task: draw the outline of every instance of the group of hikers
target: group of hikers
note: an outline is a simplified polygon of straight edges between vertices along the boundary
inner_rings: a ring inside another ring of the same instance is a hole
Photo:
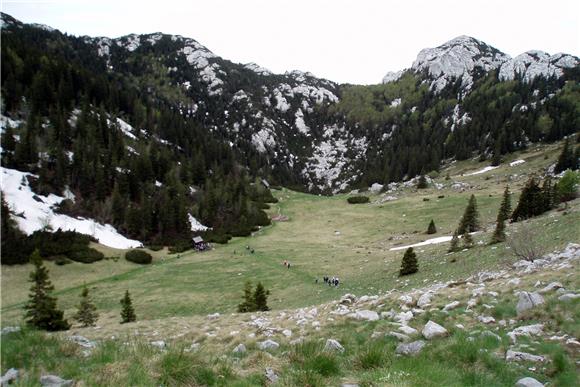
[[[324,283],[330,285],[328,286],[333,286],[338,287],[340,283],[340,279],[337,277],[332,277],[324,276],[323,279]],[[318,277],[316,280],[316,283],[318,283]]]

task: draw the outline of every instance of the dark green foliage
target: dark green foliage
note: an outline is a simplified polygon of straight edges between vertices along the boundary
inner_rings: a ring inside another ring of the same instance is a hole
[[[462,236],[463,246],[463,247],[468,249],[473,247],[474,245],[474,241],[471,235],[471,234],[466,231]]]
[[[578,187],[580,183],[580,173],[576,171],[567,170],[562,178],[558,182],[555,187],[556,192],[559,200],[563,202],[569,201],[575,199],[578,195]]]
[[[259,281],[253,293],[252,288],[251,282],[245,282],[244,291],[243,302],[238,305],[238,312],[243,313],[248,312],[263,311],[267,311],[271,309],[267,305],[267,299],[270,293],[268,289],[267,291]]]
[[[132,305],[132,302],[129,291],[127,290],[124,297],[120,301],[122,307],[121,314],[121,324],[126,323],[132,322],[136,321],[136,316],[135,311]]]
[[[360,204],[369,203],[370,200],[369,197],[360,195],[361,196],[356,196],[348,197],[347,199],[348,203],[353,204]]]
[[[142,250],[134,249],[125,253],[125,259],[128,261],[139,264],[150,264],[152,261],[152,256],[148,253]]]
[[[450,242],[450,246],[448,250],[448,252],[454,252],[459,251],[459,234],[457,229],[456,229],[453,234],[452,238]]]
[[[16,264],[22,264],[27,263],[32,252],[32,246],[25,235],[20,230],[11,216],[11,212],[4,199],[4,196],[2,192],[1,203],[0,226],[1,252],[0,256],[1,264],[5,264],[9,265]]]
[[[428,234],[435,234],[437,231],[435,224],[432,218],[428,226],[427,233]]]
[[[190,240],[180,240],[176,242],[176,243],[169,247],[168,251],[171,254],[181,253],[191,249],[192,245]]]
[[[428,183],[426,179],[425,175],[421,174],[417,182],[417,186],[415,186],[419,189],[424,189],[428,188]]]
[[[474,232],[479,230],[479,214],[477,208],[477,204],[475,196],[472,194],[469,200],[468,204],[460,221],[458,229],[458,234],[462,235],[466,232]]]
[[[149,250],[154,251],[159,251],[163,249],[165,247],[161,245],[148,245],[146,246]]]
[[[265,289],[261,283],[259,281],[254,292],[253,299],[254,297],[254,303],[257,311],[267,311],[271,309],[267,306],[267,299],[270,293],[270,292]]]
[[[402,260],[401,270],[400,268],[399,276],[409,275],[418,272],[418,266],[417,257],[411,246],[406,251]]]
[[[244,291],[243,301],[242,303],[238,305],[238,312],[241,313],[255,311],[256,309],[254,300],[252,296],[252,285],[250,281],[245,282]]]
[[[505,229],[506,227],[505,222],[509,219],[509,215],[511,211],[511,200],[510,196],[509,187],[506,186],[503,195],[501,204],[498,213],[496,220],[496,226],[494,232],[490,241],[490,244],[500,243],[506,240],[506,236]]]
[[[28,325],[44,330],[53,331],[67,330],[71,327],[63,317],[63,311],[57,309],[56,300],[51,294],[54,289],[48,277],[48,271],[44,266],[39,251],[35,250],[29,259],[34,265],[35,269],[30,275],[30,280],[33,284],[30,290],[29,300],[25,306],[25,319]]]
[[[578,168],[578,160],[573,149],[569,138],[566,138],[562,151],[558,159],[557,163],[555,167],[555,173],[559,173],[568,169],[574,170]]]
[[[523,189],[517,206],[511,216],[512,221],[518,221],[527,219],[541,214],[545,212],[545,202],[543,192],[535,178],[531,178]]]
[[[59,229],[55,232],[41,231],[36,231],[28,238],[31,245],[39,249],[41,256],[46,259],[54,259],[54,257],[66,257],[74,261],[84,263],[92,263],[104,259],[104,255],[96,250],[89,247],[89,243],[95,240],[89,236],[72,231],[63,231]]]
[[[98,318],[98,314],[96,310],[96,307],[93,302],[89,295],[89,289],[85,286],[82,291],[80,304],[79,304],[77,313],[75,314],[74,319],[78,321],[84,327],[94,326]]]

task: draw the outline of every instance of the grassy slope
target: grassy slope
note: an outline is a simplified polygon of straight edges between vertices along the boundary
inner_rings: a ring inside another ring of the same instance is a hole
[[[545,340],[522,340],[531,352],[547,355],[552,361],[532,372],[525,366],[508,365],[500,358],[509,346],[505,328],[498,331],[502,342],[477,337],[472,343],[463,332],[453,328],[457,321],[473,329],[485,329],[460,308],[448,315],[429,312],[410,324],[419,330],[430,317],[451,329],[451,338],[432,342],[419,357],[411,359],[394,356],[395,341],[391,338],[369,339],[373,332],[386,332],[394,329],[386,319],[366,324],[342,319],[328,320],[330,307],[319,306],[322,330],[306,327],[306,345],[290,346],[286,340],[275,337],[283,346],[269,355],[256,349],[256,342],[265,338],[247,336],[257,330],[246,325],[251,315],[232,315],[246,280],[263,281],[272,292],[269,304],[276,311],[268,314],[278,327],[299,330],[294,322],[281,317],[290,308],[321,304],[347,293],[376,294],[393,288],[407,290],[438,281],[463,278],[482,270],[507,267],[513,260],[503,244],[446,255],[447,243],[417,248],[421,271],[403,281],[396,277],[403,251],[389,252],[390,248],[432,238],[423,233],[432,217],[436,222],[439,236],[451,234],[472,192],[477,197],[485,232],[474,239],[486,241],[490,235],[507,175],[520,175],[509,184],[516,193],[528,178],[524,175],[551,164],[558,153],[552,146],[520,155],[527,163],[514,167],[505,166],[485,174],[461,177],[461,173],[480,169],[486,166],[472,161],[453,164],[448,169],[454,181],[464,181],[475,187],[468,192],[457,192],[450,189],[397,193],[399,200],[382,204],[348,205],[344,196],[320,197],[283,190],[276,193],[280,200],[270,211],[290,216],[290,221],[273,224],[250,238],[241,238],[203,254],[188,253],[170,257],[166,251],[156,252],[153,266],[138,266],[120,259],[85,265],[75,263],[60,267],[47,262],[60,304],[71,315],[83,283],[89,283],[101,315],[98,329],[73,329],[79,334],[104,340],[89,358],[80,360],[82,348],[51,335],[27,331],[2,338],[2,370],[13,366],[27,371],[20,385],[35,385],[39,375],[47,372],[82,381],[87,385],[204,385],[251,386],[264,384],[263,367],[273,367],[281,377],[281,384],[319,386],[355,382],[364,385],[513,385],[518,378],[528,375],[563,386],[577,384],[577,353]],[[569,215],[554,211],[529,222],[547,251],[563,247],[567,242],[580,240],[580,199],[570,204]],[[19,323],[29,285],[26,281],[30,265],[2,268],[2,325]],[[565,305],[551,297],[545,310],[527,314],[525,324],[544,320],[552,332],[567,332],[580,337],[578,302]],[[131,291],[140,322],[119,326],[119,300],[126,288]],[[497,318],[515,318],[513,289],[504,289],[492,314]],[[532,288],[536,280],[560,280],[567,289],[578,289],[580,280],[574,271],[563,278],[540,274],[524,279],[520,288]],[[441,307],[451,298],[465,302],[472,290],[461,286],[437,297],[433,305]],[[321,350],[326,337],[337,338],[347,349],[344,354],[327,354]],[[338,275],[344,284],[338,289],[314,283],[315,276]],[[148,340],[163,339],[170,342],[169,351],[160,351],[148,345]],[[248,345],[249,354],[240,356],[228,352],[240,341]],[[224,313],[216,323],[209,322],[204,315],[218,311]],[[490,313],[480,304],[494,301],[483,299],[473,315]],[[202,345],[198,353],[185,352],[194,341]],[[396,308],[396,295],[380,309]],[[99,247],[109,256],[120,256],[122,252]],[[285,258],[293,263],[290,271],[281,264]],[[487,288],[496,289],[499,285],[491,284]],[[510,224],[508,232],[518,227]],[[252,246],[254,255],[245,246]]]
[[[526,158],[528,162],[515,167],[504,166],[497,170],[474,176],[460,176],[464,171],[481,169],[485,164],[470,162],[456,163],[448,169],[455,181],[467,182],[476,188],[467,192],[429,189],[416,192],[409,190],[396,194],[400,199],[382,204],[351,205],[346,202],[346,196],[321,197],[284,190],[276,193],[280,201],[271,211],[289,216],[291,221],[277,223],[258,232],[254,237],[234,239],[232,243],[202,254],[190,253],[169,256],[165,251],[155,253],[154,265],[143,267],[121,260],[108,260],[88,265],[74,263],[60,267],[47,262],[60,304],[68,313],[73,313],[83,283],[87,283],[95,296],[98,308],[113,320],[119,313],[118,301],[126,289],[130,289],[140,319],[149,319],[235,311],[245,280],[262,281],[272,293],[269,304],[274,309],[291,308],[318,304],[338,297],[347,292],[358,294],[374,294],[393,288],[410,288],[435,279],[444,280],[464,277],[471,273],[506,263],[506,256],[503,244],[495,248],[483,247],[461,254],[461,260],[455,265],[444,264],[447,243],[417,248],[421,272],[404,282],[400,282],[397,275],[403,251],[388,251],[397,245],[414,243],[434,236],[449,235],[456,226],[471,193],[477,196],[482,225],[489,231],[474,238],[486,241],[491,232],[507,174],[520,176],[519,180],[509,183],[516,194],[526,179],[523,175],[550,164],[558,154],[552,145],[545,149],[512,156]],[[29,265],[2,268],[2,322],[17,323],[22,313],[22,306],[27,298]],[[572,216],[543,222],[552,232],[539,235],[547,250],[562,246],[567,241],[580,240],[577,213]],[[342,283],[341,289],[330,288],[314,282],[323,275],[340,276]],[[434,219],[438,229],[437,235],[429,236],[424,234],[430,219]],[[288,271],[281,263],[285,258],[293,264]],[[112,256],[122,255],[121,251],[109,249],[106,253]],[[245,246],[251,246],[256,252],[251,254]]]

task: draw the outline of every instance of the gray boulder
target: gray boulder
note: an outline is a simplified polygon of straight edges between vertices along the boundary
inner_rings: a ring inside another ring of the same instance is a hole
[[[398,330],[402,332],[407,335],[413,335],[418,333],[419,332],[415,329],[409,326],[405,325],[398,327]]]
[[[19,376],[19,372],[18,370],[14,368],[10,368],[0,379],[0,386],[3,387],[7,386],[17,381],[17,380]]]
[[[559,282],[552,282],[539,291],[540,294],[542,294],[557,290],[558,289],[563,288],[563,285]]]
[[[331,339],[327,339],[324,349],[325,351],[332,352],[336,351],[339,352],[344,352],[344,348],[337,340]]]
[[[356,296],[352,294],[348,293],[348,294],[343,295],[339,302],[341,304],[346,305],[350,305],[356,302],[357,300]]]
[[[454,301],[446,305],[445,306],[443,309],[444,311],[448,311],[452,310],[456,308],[460,305],[460,302],[458,301]]]
[[[429,320],[427,324],[425,326],[422,331],[422,335],[427,339],[429,340],[438,337],[447,336],[448,332],[445,328],[438,324],[430,320]]]
[[[22,329],[18,326],[8,326],[3,328],[2,328],[0,332],[1,335],[18,332]]]
[[[150,342],[151,345],[160,349],[165,349],[167,345],[165,341],[161,340],[157,340],[159,341],[154,341]]]
[[[401,341],[406,342],[410,341],[410,337],[404,334],[392,331],[388,333],[387,336],[395,337],[397,340]]]
[[[372,321],[376,321],[380,318],[377,312],[368,310],[358,310],[354,313],[353,313],[352,317],[358,320]]]
[[[424,341],[420,340],[410,343],[403,343],[398,345],[395,352],[398,354],[408,356],[414,356],[421,352],[421,351],[426,344]]]
[[[41,386],[46,387],[68,387],[73,385],[74,381],[72,380],[66,380],[54,375],[43,375],[45,376],[41,376],[40,381]]]
[[[507,333],[512,343],[515,344],[518,336],[537,336],[543,334],[543,324],[532,324],[534,325],[522,326],[517,328],[512,331]]]
[[[515,387],[543,387],[544,385],[535,379],[530,377],[527,377],[520,379],[516,382]]]
[[[580,294],[568,293],[567,293],[558,297],[558,300],[566,302],[571,301],[575,299],[580,297]]]
[[[430,305],[433,294],[429,292],[426,292],[428,293],[424,293],[419,299],[418,298],[417,305],[419,308],[423,308],[429,305]]]
[[[247,351],[246,346],[242,343],[239,344],[239,345],[234,348],[232,352],[235,353],[245,353]]]
[[[279,377],[272,368],[266,368],[265,371],[265,375],[269,382],[271,383],[275,383],[278,381]]]
[[[273,350],[279,348],[279,344],[276,342],[272,340],[266,340],[262,342],[259,342],[258,345],[259,349],[264,350]]]
[[[544,298],[538,293],[534,292],[532,293],[523,291],[519,293],[519,299],[517,304],[516,309],[518,316],[522,314],[522,313],[539,305],[544,304]]]

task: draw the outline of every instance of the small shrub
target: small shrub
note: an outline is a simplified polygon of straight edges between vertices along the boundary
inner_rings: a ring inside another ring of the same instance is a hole
[[[510,249],[511,253],[517,258],[532,262],[544,255],[544,247],[540,241],[536,231],[526,224],[521,224],[521,226],[510,234],[507,239],[507,245]]]
[[[173,350],[165,354],[164,354],[160,361],[160,382],[164,385],[194,385],[196,381],[195,374],[196,369],[191,365],[195,363],[195,359],[189,354],[182,351],[178,352]]]
[[[403,258],[402,263],[401,270],[400,268],[399,276],[409,275],[418,272],[418,267],[417,258],[415,253],[412,247],[409,247],[406,251]]]
[[[96,250],[91,248],[87,248],[86,250],[76,251],[69,253],[69,258],[74,261],[84,263],[91,263],[99,261],[104,259],[104,254]]]
[[[355,361],[358,368],[366,370],[383,367],[388,363],[389,359],[389,355],[385,347],[381,345],[375,344],[369,346],[359,353]]]
[[[150,245],[146,246],[149,250],[154,251],[159,251],[163,249],[165,247],[162,245]]]
[[[72,263],[72,261],[65,256],[58,256],[53,258],[56,265],[61,266]]]
[[[168,250],[170,255],[171,254],[182,253],[190,249],[191,249],[191,245],[189,241],[180,241],[174,244],[175,245],[170,246]]]
[[[369,203],[370,199],[366,196],[361,195],[359,196],[354,196],[347,198],[348,203],[353,204],[360,204]]]
[[[132,300],[131,300],[129,291],[127,290],[124,297],[120,301],[122,308],[121,315],[122,321],[121,319],[121,324],[136,321],[136,316],[135,311],[132,305]]]
[[[128,261],[139,264],[150,264],[152,261],[152,256],[148,253],[142,250],[135,249],[128,251],[125,255],[125,259]]]
[[[435,234],[437,231],[435,224],[432,218],[431,221],[428,226],[427,233],[428,234]]]

